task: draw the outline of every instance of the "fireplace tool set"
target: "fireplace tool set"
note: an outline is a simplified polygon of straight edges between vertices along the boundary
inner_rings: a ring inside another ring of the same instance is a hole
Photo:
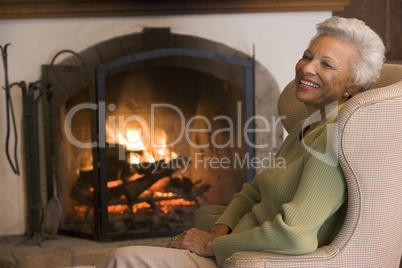
[[[15,86],[20,88],[22,97],[23,119],[24,153],[24,157],[26,172],[25,172],[27,196],[28,214],[27,234],[29,239],[35,240],[40,244],[41,239],[49,237],[46,233],[44,235],[42,226],[44,214],[41,203],[41,199],[39,161],[39,140],[38,117],[38,102],[45,94],[49,99],[51,95],[51,87],[40,80],[27,85],[25,81],[17,82],[9,84],[8,79],[7,49],[10,44],[7,44],[3,47],[0,46],[1,50],[5,76],[5,81],[7,120],[6,152],[7,158],[14,173],[18,175],[20,174],[18,162],[17,151],[18,140],[17,131],[11,96],[11,89]],[[10,155],[10,133],[14,131],[14,159]]]

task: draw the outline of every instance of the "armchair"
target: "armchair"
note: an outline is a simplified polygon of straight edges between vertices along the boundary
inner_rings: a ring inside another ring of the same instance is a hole
[[[401,162],[402,150],[402,65],[392,64],[384,64],[379,80],[372,89],[358,94],[349,100],[340,111],[335,121],[337,125],[333,134],[333,144],[338,154],[338,159],[346,179],[348,190],[348,208],[345,222],[340,232],[331,244],[319,248],[313,253],[297,256],[276,254],[268,252],[241,252],[234,254],[225,261],[224,267],[309,267],[399,267],[402,250],[402,166]],[[307,117],[304,107],[295,97],[295,87],[293,81],[286,86],[279,99],[278,104],[279,115],[287,115],[282,124],[289,131],[301,120]],[[199,209],[194,216],[194,227],[206,230],[212,225],[224,208],[220,206],[207,206]]]

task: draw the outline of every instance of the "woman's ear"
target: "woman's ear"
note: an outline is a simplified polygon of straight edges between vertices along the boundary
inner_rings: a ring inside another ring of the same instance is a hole
[[[354,85],[350,86],[347,90],[349,96],[353,95],[360,91],[361,87],[359,86]]]

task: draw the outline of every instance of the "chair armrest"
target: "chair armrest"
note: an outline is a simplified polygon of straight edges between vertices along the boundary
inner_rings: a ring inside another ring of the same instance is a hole
[[[234,268],[245,267],[249,268],[264,267],[273,267],[277,268],[284,267],[303,267],[307,268],[316,267],[325,267],[325,261],[334,257],[340,252],[338,247],[331,245],[327,245],[319,248],[315,251],[309,254],[301,255],[288,255],[278,254],[270,252],[256,252],[252,251],[240,252],[234,254],[226,260],[223,267],[226,268]]]
[[[192,227],[205,231],[209,231],[209,230],[214,224],[218,219],[226,208],[226,206],[220,205],[207,205],[201,207],[194,212],[193,218]]]

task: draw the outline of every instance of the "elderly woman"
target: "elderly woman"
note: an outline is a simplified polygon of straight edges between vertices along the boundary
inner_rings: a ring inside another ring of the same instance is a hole
[[[98,267],[221,267],[228,256],[241,251],[267,251],[284,254],[306,254],[312,252],[321,246],[328,244],[335,238],[345,219],[347,191],[344,176],[330,145],[330,134],[337,111],[349,98],[360,91],[369,89],[377,80],[384,61],[385,49],[381,38],[360,20],[333,17],[317,25],[317,33],[313,38],[295,68],[296,98],[305,104],[308,114],[321,116],[319,120],[310,118],[299,123],[289,134],[276,156],[286,160],[286,168],[269,167],[258,175],[251,184],[245,184],[241,192],[235,195],[231,203],[209,232],[191,229],[177,236],[169,243],[168,248],[146,247],[128,247],[119,249]]]

